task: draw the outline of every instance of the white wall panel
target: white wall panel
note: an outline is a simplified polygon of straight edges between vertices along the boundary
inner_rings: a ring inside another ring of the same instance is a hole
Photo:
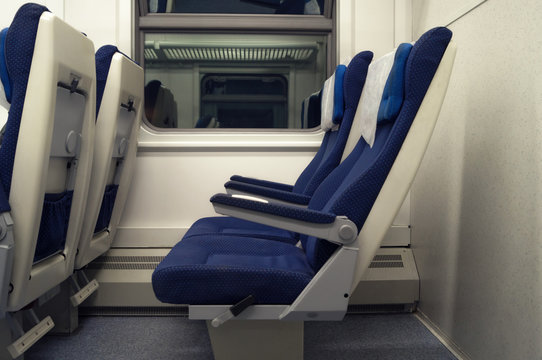
[[[487,0],[451,0],[441,1],[419,0],[412,0],[413,14],[412,18],[413,26],[413,32],[415,37],[419,37],[424,32],[436,26],[447,26],[463,16]]]
[[[26,0],[10,0],[8,1],[3,1],[0,6],[1,7],[0,16],[0,30],[10,25],[18,9],[24,4],[30,2]],[[64,0],[36,0],[31,2],[40,4],[45,6],[53,13],[57,16],[62,19],[64,18]]]
[[[131,8],[132,4],[130,0],[65,0],[65,20],[73,26],[86,34],[94,43],[96,50],[105,45],[116,45],[122,51],[129,55],[132,54],[132,35],[133,30],[132,21],[133,14]]]
[[[239,149],[232,151],[219,147],[214,149],[200,150],[181,149],[175,152],[143,152],[138,155],[134,177],[123,217],[120,225],[121,231],[152,229],[166,229],[162,234],[168,238],[154,239],[135,239],[131,246],[165,246],[172,245],[179,240],[184,231],[197,219],[207,216],[216,216],[209,199],[215,193],[224,192],[223,184],[234,174],[255,177],[293,184],[299,174],[314,155],[314,150],[300,151],[270,151],[265,149],[244,151]],[[115,246],[127,245],[122,238]],[[167,230],[169,229],[179,229],[178,234]]]
[[[447,95],[430,145],[412,189],[412,244],[421,279],[421,301],[419,307],[445,334],[473,359],[542,359],[542,276],[542,131],[542,81],[541,32],[542,4],[537,0],[520,1],[492,0],[484,3],[450,25],[459,50]],[[416,6],[421,29],[436,20],[423,18],[432,11]]]

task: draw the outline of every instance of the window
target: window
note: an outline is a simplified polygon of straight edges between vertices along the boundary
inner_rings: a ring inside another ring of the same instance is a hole
[[[305,99],[319,91],[333,66],[333,24],[331,18],[320,15],[306,16],[302,13],[294,15],[277,14],[278,9],[272,9],[271,5],[282,5],[288,1],[260,0],[256,1],[222,0],[195,1],[168,0],[166,8],[163,1],[141,0],[139,5],[143,15],[139,17],[139,60],[145,68],[145,113],[148,122],[155,127],[191,129],[216,128],[260,129],[264,128],[299,129],[308,127],[302,116],[302,105]],[[323,1],[316,3],[322,14],[331,4]],[[296,0],[291,3],[307,4],[306,0]]]

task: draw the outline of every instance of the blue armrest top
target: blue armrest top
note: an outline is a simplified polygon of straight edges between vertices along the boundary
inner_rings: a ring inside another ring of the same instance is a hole
[[[303,221],[311,223],[326,224],[333,223],[336,217],[334,214],[292,206],[269,203],[263,203],[258,201],[254,201],[241,198],[233,197],[227,194],[215,194],[210,200],[210,202],[225,205],[250,210],[272,215]]]
[[[230,180],[234,181],[239,182],[272,188],[279,190],[286,191],[292,191],[294,187],[292,185],[275,182],[264,180],[257,179],[253,178],[245,177],[238,175],[234,175],[230,177]]]
[[[294,193],[290,191],[285,191],[257,185],[244,183],[243,182],[229,181],[224,185],[226,189],[230,189],[239,190],[248,193],[268,197],[274,199],[281,200],[301,205],[307,205],[310,200],[310,196]]]

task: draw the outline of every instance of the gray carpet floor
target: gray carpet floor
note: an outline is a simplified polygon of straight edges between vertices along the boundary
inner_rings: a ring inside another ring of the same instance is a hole
[[[26,360],[100,360],[133,360],[168,359],[183,360],[213,360],[211,347],[204,322],[192,321],[182,317],[81,317],[80,325],[75,334],[68,336],[47,336],[34,345],[25,355]],[[305,333],[304,337],[305,349],[304,359],[309,360],[339,359],[354,360],[437,359],[457,359],[411,314],[387,314],[383,315],[349,315],[341,322],[305,322]]]

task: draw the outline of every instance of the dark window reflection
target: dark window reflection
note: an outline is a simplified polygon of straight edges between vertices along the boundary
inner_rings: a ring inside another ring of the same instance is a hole
[[[324,0],[148,0],[148,4],[149,12],[154,13],[211,13],[234,14],[280,14],[315,15],[322,14],[324,7]]]

